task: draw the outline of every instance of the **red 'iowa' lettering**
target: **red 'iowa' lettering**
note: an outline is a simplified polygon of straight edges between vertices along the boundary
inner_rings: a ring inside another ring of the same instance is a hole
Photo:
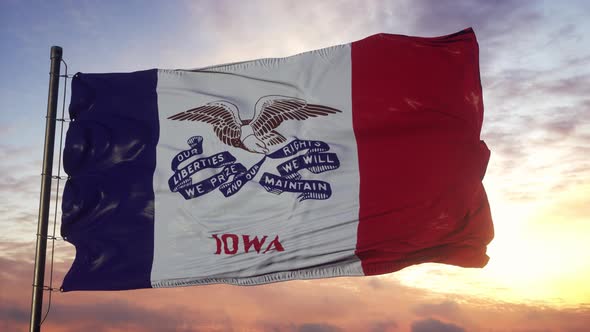
[[[212,236],[216,242],[216,249],[215,254],[218,255],[222,254],[231,255],[241,252],[248,253],[253,252],[265,254],[270,251],[276,251],[281,252],[285,250],[279,239],[277,234],[272,241],[268,243],[263,252],[262,249],[268,237],[266,234],[260,238],[257,236],[241,235],[241,241],[239,236],[235,234],[213,234]]]

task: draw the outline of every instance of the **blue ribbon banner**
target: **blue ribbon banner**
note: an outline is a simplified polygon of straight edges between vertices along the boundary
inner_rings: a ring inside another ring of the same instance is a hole
[[[339,168],[340,164],[338,157],[335,153],[309,153],[291,159],[277,166],[277,169],[282,177],[293,179],[300,179],[301,175],[297,172],[302,169],[306,169],[315,174],[321,173]]]
[[[193,136],[187,141],[191,148],[179,153],[172,159],[171,166],[174,173],[168,182],[171,192],[179,192],[186,200],[202,196],[218,188],[225,197],[229,197],[240,191],[246,183],[255,178],[267,157],[273,159],[281,159],[296,156],[276,166],[280,176],[265,172],[258,183],[267,191],[278,195],[284,192],[296,192],[300,201],[309,199],[324,200],[330,198],[332,193],[331,187],[328,182],[316,180],[303,180],[300,171],[305,169],[314,174],[318,174],[339,168],[340,162],[336,153],[325,152],[331,149],[326,142],[296,139],[279,149],[267,155],[249,169],[236,162],[236,158],[228,151],[221,152],[211,156],[190,160],[203,152],[201,136]],[[212,168],[223,168],[220,172],[193,185],[192,176],[202,170]],[[294,156],[301,151],[307,151],[304,155]],[[185,165],[179,169],[180,164]]]
[[[229,197],[238,192],[246,183],[254,178],[257,174],[262,165],[266,158],[264,158],[253,166],[246,172],[241,174],[236,175],[233,180],[229,183],[223,184],[220,189],[225,197]]]
[[[324,142],[320,141],[316,141],[304,140],[295,139],[280,149],[266,156],[273,159],[280,159],[292,156],[303,150],[308,150],[307,153],[311,153],[328,151],[330,148],[328,144]]]
[[[222,171],[210,177],[195,184],[192,184],[192,179],[190,178],[186,179],[181,185],[175,188],[174,192],[179,192],[186,200],[202,196],[216,189],[227,181],[233,175],[245,173],[246,169],[241,163],[236,163],[224,167]]]
[[[192,175],[202,170],[210,168],[218,168],[233,164],[236,160],[234,156],[229,153],[230,152],[224,151],[209,157],[196,159],[181,169],[175,171],[174,175],[168,180],[170,190],[175,191],[180,186],[184,186],[187,180],[190,180]]]
[[[203,153],[202,143],[203,139],[202,136],[192,136],[187,142],[191,148],[187,150],[182,151],[175,156],[171,164],[172,171],[176,171],[179,165],[184,161],[189,159],[194,156],[199,155]]]
[[[261,178],[260,183],[267,191],[276,194],[280,194],[285,191],[290,192],[296,192],[301,194],[298,197],[300,201],[311,199],[323,200],[327,199],[331,196],[332,192],[330,184],[324,181],[312,180],[292,180],[269,173],[264,173]]]

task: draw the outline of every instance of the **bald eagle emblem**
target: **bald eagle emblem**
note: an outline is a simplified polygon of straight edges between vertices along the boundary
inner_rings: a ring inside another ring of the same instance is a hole
[[[326,106],[308,103],[302,99],[291,97],[272,95],[260,98],[255,105],[254,115],[252,119],[242,120],[237,106],[229,101],[223,100],[214,101],[192,109],[172,115],[167,119],[182,121],[196,121],[211,124],[216,135],[224,144],[254,153],[267,154],[270,146],[276,145],[286,142],[286,138],[275,130],[283,121],[292,120],[306,120],[310,118],[324,116],[341,112],[340,110]]]

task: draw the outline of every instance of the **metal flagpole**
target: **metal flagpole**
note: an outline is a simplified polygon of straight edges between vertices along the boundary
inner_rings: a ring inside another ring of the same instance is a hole
[[[36,332],[40,331],[42,305],[43,301],[44,281],[48,227],[48,222],[51,191],[52,171],[54,147],[56,121],[60,67],[62,56],[62,48],[58,46],[51,46],[51,58],[48,100],[46,122],[43,167],[41,179],[41,186],[37,233],[36,250],[33,287],[31,307],[30,332]]]

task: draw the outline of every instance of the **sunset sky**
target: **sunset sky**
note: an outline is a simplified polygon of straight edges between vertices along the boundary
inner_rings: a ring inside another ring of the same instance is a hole
[[[418,36],[441,36],[472,26],[478,38],[485,111],[482,135],[492,153],[484,182],[491,206],[496,235],[488,250],[490,261],[484,269],[465,269],[428,263],[383,276],[285,282],[249,288],[223,285],[135,291],[53,293],[51,311],[43,326],[45,331],[295,331],[307,332],[364,331],[460,332],[465,331],[590,331],[590,18],[590,1],[461,0],[457,1],[318,1],[34,1],[0,0],[0,175],[0,331],[28,330],[46,105],[50,46],[62,45],[69,72],[123,72],[153,68],[191,68],[266,57],[279,57],[350,42],[381,32]],[[54,286],[58,288],[75,255],[72,245],[57,241]]]

